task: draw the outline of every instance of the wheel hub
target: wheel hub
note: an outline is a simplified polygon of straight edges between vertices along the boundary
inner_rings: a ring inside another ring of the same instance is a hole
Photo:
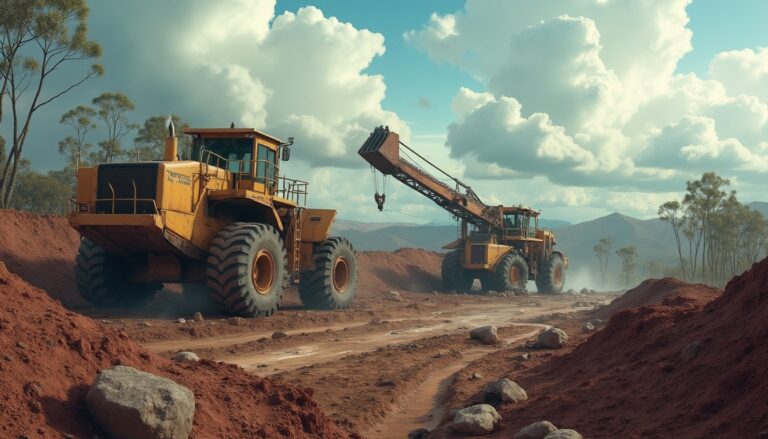
[[[260,250],[254,258],[252,268],[252,284],[259,295],[266,295],[271,290],[275,279],[275,265],[273,256],[268,250]]]
[[[520,280],[521,274],[520,276],[520,271],[517,266],[511,266],[509,270],[509,277],[510,281],[514,284],[518,284]]]
[[[556,266],[554,272],[554,281],[555,285],[558,285],[562,283],[563,279],[563,270],[561,266]]]
[[[334,288],[338,293],[342,293],[346,292],[349,282],[350,273],[348,261],[343,257],[338,257],[334,263],[332,279]]]

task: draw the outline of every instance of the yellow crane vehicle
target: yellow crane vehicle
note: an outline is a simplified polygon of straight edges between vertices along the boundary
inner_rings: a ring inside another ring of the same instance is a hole
[[[163,161],[108,163],[78,170],[75,209],[68,222],[83,235],[75,267],[77,284],[82,297],[97,306],[122,306],[146,303],[164,283],[205,284],[211,299],[226,313],[243,316],[265,316],[276,311],[287,283],[297,284],[301,299],[308,308],[335,309],[348,307],[356,294],[357,269],[354,251],[347,239],[328,236],[337,211],[304,207],[308,193],[308,183],[280,176],[280,160],[288,161],[293,138],[286,142],[251,128],[184,129],[184,133],[192,137],[191,160],[179,160],[178,141],[173,124],[169,122]]]
[[[442,278],[445,290],[469,291],[475,279],[480,280],[483,289],[501,291],[525,291],[528,280],[534,280],[539,292],[547,294],[558,294],[563,288],[568,260],[564,252],[556,248],[556,238],[553,231],[539,227],[538,221],[540,212],[524,206],[492,206],[484,204],[470,187],[441,169],[400,141],[398,134],[390,131],[388,127],[377,127],[357,152],[371,165],[375,179],[377,171],[385,176],[391,176],[433,201],[460,221],[459,239],[443,247],[451,251],[445,255],[442,264]],[[453,183],[452,187],[415,163],[421,162],[434,168]],[[380,194],[377,187],[375,197],[379,210],[383,209],[385,194]]]

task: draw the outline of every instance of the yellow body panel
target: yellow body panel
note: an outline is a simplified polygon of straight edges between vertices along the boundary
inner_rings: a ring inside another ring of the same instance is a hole
[[[336,210],[320,209],[311,209],[309,208],[304,210],[302,221],[302,241],[317,243],[324,241],[328,238],[332,224],[335,220],[336,214]]]
[[[505,245],[488,243],[473,244],[469,243],[465,246],[464,253],[464,268],[471,270],[483,270],[492,271],[495,269],[496,265],[513,247]],[[477,257],[478,252],[483,255],[483,263],[473,263],[473,251]]]

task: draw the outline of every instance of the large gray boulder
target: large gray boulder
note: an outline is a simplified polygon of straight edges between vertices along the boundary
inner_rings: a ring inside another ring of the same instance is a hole
[[[513,437],[513,439],[543,439],[550,433],[558,429],[551,423],[547,421],[540,421],[529,425],[525,427],[516,433]]]
[[[527,395],[524,389],[515,382],[506,378],[502,378],[487,385],[483,393],[484,401],[492,404],[505,403],[514,403],[527,400]]]
[[[544,439],[583,439],[582,435],[575,431],[570,429],[558,429],[550,433],[545,436]]]
[[[471,339],[478,340],[485,344],[492,345],[501,343],[501,339],[499,338],[496,326],[485,326],[472,329],[469,333]]]
[[[450,427],[453,430],[460,433],[475,435],[489,434],[493,431],[497,423],[501,421],[501,417],[493,406],[486,404],[478,404],[457,411]]]
[[[91,417],[112,439],[186,439],[191,432],[195,408],[195,400],[192,391],[168,379],[160,377],[125,366],[115,366],[100,372],[87,395],[86,402]]]
[[[185,351],[181,351],[176,354],[173,359],[177,362],[184,363],[195,363],[200,361],[199,356],[193,352]]]
[[[537,347],[541,348],[550,349],[558,349],[564,346],[568,342],[568,337],[566,333],[562,330],[558,328],[553,327],[541,332],[538,337]]]

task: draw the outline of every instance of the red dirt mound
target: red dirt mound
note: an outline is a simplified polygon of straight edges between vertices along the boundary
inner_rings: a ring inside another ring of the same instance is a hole
[[[441,288],[440,272],[442,260],[442,254],[435,252],[421,249],[406,248],[391,252],[369,251],[357,252],[359,278],[359,294],[378,293],[390,290],[395,290],[419,292],[431,292]]]
[[[546,419],[563,428],[574,428],[588,438],[626,438],[671,437],[686,439],[709,437],[728,438],[757,438],[760,432],[768,430],[768,342],[768,258],[729,282],[722,296],[702,306],[676,307],[661,305],[625,310],[614,315],[605,329],[596,333],[571,353],[554,359],[543,367],[524,372],[515,377],[533,398],[521,405],[507,408],[501,413],[507,421],[504,429],[491,437],[505,437],[528,423]]]
[[[78,233],[68,225],[66,218],[52,215],[39,215],[21,211],[9,210],[0,210],[0,261],[4,262],[10,270],[17,274],[33,285],[46,291],[68,307],[77,307],[87,305],[76,292],[74,276],[73,262],[77,253],[80,238]]]
[[[345,438],[350,436],[326,417],[314,401],[312,391],[248,375],[239,367],[206,361],[192,365],[176,364],[147,353],[123,333],[106,328],[87,318],[67,311],[44,292],[28,284],[12,274],[0,262],[0,390],[0,437],[60,438],[65,433],[88,438],[99,432],[90,422],[84,403],[86,392],[99,370],[118,364],[127,365],[171,379],[191,389],[196,396],[196,411],[192,438],[267,438],[280,437],[303,438]]]
[[[715,288],[700,284],[691,284],[670,277],[661,279],[648,279],[616,299],[609,305],[595,312],[595,316],[601,318],[607,318],[619,311],[635,307],[663,304],[672,305],[676,304],[703,305],[716,298],[722,293],[721,289]]]

